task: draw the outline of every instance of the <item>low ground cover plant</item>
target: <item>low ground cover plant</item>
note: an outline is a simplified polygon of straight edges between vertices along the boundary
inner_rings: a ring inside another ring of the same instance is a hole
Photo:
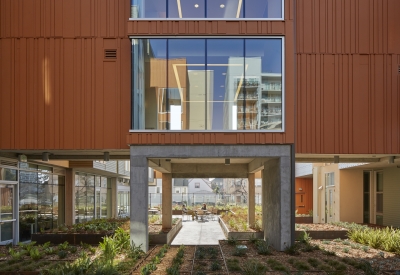
[[[383,250],[388,252],[392,252],[400,255],[400,230],[393,228],[389,227],[381,228],[372,228],[365,226],[360,225],[353,223],[342,222],[338,222],[333,224],[349,229],[348,236],[353,241],[361,244],[366,247],[361,248],[366,252],[368,250],[367,246],[377,249]]]

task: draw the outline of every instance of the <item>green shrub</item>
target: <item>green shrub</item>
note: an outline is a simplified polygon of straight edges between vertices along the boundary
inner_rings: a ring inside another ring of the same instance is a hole
[[[238,242],[236,238],[234,237],[229,237],[227,241],[229,243],[227,244],[233,245],[237,245]]]
[[[19,251],[14,250],[16,249],[10,248],[9,249],[9,253],[11,257],[11,259],[7,262],[12,263],[14,263],[19,262],[22,258],[22,256],[26,253]]]
[[[309,265],[306,263],[302,261],[298,260],[293,260],[293,263],[290,263],[298,270],[303,271],[307,271],[311,269]]]
[[[213,261],[211,265],[211,270],[213,271],[217,271],[222,269],[221,265],[216,261]]]
[[[66,258],[68,254],[68,252],[64,250],[59,250],[58,253],[57,252],[59,258],[62,259]]]
[[[112,237],[105,236],[104,238],[103,236],[103,241],[99,243],[99,246],[102,252],[102,257],[108,265],[113,265],[113,263],[114,259],[118,252],[118,248],[116,244],[116,243]]]
[[[313,258],[308,258],[307,261],[311,266],[315,268],[322,263],[317,259]]]
[[[248,249],[236,247],[234,252],[232,253],[234,256],[238,256],[241,257],[246,255],[246,250]]]
[[[42,255],[37,247],[32,247],[34,248],[30,249],[29,253],[31,258],[34,260],[38,260],[42,258]]]
[[[240,271],[242,270],[239,264],[239,261],[237,259],[233,258],[234,259],[227,259],[226,261],[227,267],[229,271]]]
[[[289,269],[281,263],[274,259],[268,259],[267,262],[271,268],[273,270],[278,271],[289,272]]]
[[[286,254],[293,255],[298,255],[299,253],[298,248],[296,244],[289,246],[287,246],[284,250],[284,251]]]
[[[268,255],[272,254],[270,246],[268,241],[266,240],[267,241],[262,240],[258,240],[256,243],[256,245],[257,253],[261,255]]]
[[[310,237],[309,233],[305,232],[307,231],[302,231],[299,235],[299,241],[302,243],[309,244],[312,238]]]
[[[137,246],[135,245],[133,241],[132,242],[127,252],[128,257],[132,259],[140,259],[145,254],[143,250],[141,249],[141,245]]]
[[[269,269],[261,263],[255,260],[250,260],[245,263],[242,270],[243,270],[243,274],[248,275],[256,275],[263,274]]]
[[[59,250],[67,250],[69,246],[69,245],[68,241],[66,241],[63,243],[58,245]]]

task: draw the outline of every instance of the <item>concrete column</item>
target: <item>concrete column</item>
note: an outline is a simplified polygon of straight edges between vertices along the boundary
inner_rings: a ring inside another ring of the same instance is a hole
[[[291,162],[290,157],[282,157],[270,160],[264,163],[263,182],[263,206],[264,238],[269,240],[270,244],[277,250],[282,251],[287,247],[293,245],[292,234],[292,216],[294,213],[292,210],[292,189]]]
[[[172,228],[172,174],[163,173],[162,176],[162,228],[164,229],[168,229]]]
[[[67,225],[71,225],[75,223],[75,173],[73,169],[69,168],[67,170],[66,168],[65,183],[65,224]]]
[[[111,213],[110,217],[115,218],[119,217],[118,216],[118,200],[117,202],[118,196],[118,178],[111,178],[111,197],[110,195],[111,203],[111,210],[110,208]]]
[[[249,173],[248,176],[248,223],[250,226],[254,226],[255,222],[255,174],[253,173]]]
[[[143,251],[147,252],[149,248],[148,227],[148,163],[146,157],[135,157],[132,149],[131,148],[130,169],[130,241],[134,243],[136,246],[140,246]]]

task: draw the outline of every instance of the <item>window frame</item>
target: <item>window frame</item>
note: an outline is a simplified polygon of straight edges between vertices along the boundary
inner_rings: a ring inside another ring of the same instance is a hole
[[[198,21],[250,21],[284,21],[285,19],[285,0],[282,0],[281,6],[282,12],[282,17],[280,18],[244,18],[246,17],[240,18],[159,18],[155,17],[137,18],[130,17],[128,21],[145,21],[154,20],[161,21],[159,20],[166,21],[193,21],[191,20]],[[132,15],[131,13],[130,16]]]
[[[132,35],[128,37],[131,41],[131,45],[135,44],[133,43],[134,39],[281,39],[281,50],[282,54],[281,59],[281,66],[282,70],[281,77],[281,84],[282,118],[282,129],[272,130],[261,129],[255,130],[169,130],[147,129],[130,129],[129,133],[151,132],[152,133],[173,133],[177,132],[184,133],[209,133],[213,132],[218,133],[284,133],[286,132],[286,82],[285,49],[286,45],[285,36],[281,35],[265,36],[225,36],[221,37],[205,36],[152,36],[143,36],[145,35],[137,36]],[[131,119],[133,119],[133,114],[134,112],[132,104]],[[132,85],[131,90],[132,95],[134,87]],[[133,61],[133,55],[132,58]]]

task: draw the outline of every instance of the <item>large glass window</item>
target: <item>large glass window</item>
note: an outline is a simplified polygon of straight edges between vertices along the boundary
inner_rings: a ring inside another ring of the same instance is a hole
[[[110,217],[111,212],[107,210],[111,208],[111,186],[110,179],[103,177],[91,175],[83,174],[75,174],[75,222],[78,223],[89,221],[93,219],[106,218]]]
[[[64,192],[65,176],[59,175],[53,175],[51,167],[42,166],[26,163],[20,163],[19,184],[19,215],[20,241],[31,240],[31,234],[43,230],[53,229],[65,222],[64,215]]]
[[[282,54],[283,42],[282,38],[244,39],[239,38],[219,39],[134,39],[132,44],[133,62],[133,92],[132,129],[163,130],[259,130],[282,131],[284,118],[283,105],[284,94],[282,82]]]
[[[189,0],[131,0],[131,18],[198,18],[227,19],[250,18],[283,19],[283,0],[195,0],[197,1]]]

